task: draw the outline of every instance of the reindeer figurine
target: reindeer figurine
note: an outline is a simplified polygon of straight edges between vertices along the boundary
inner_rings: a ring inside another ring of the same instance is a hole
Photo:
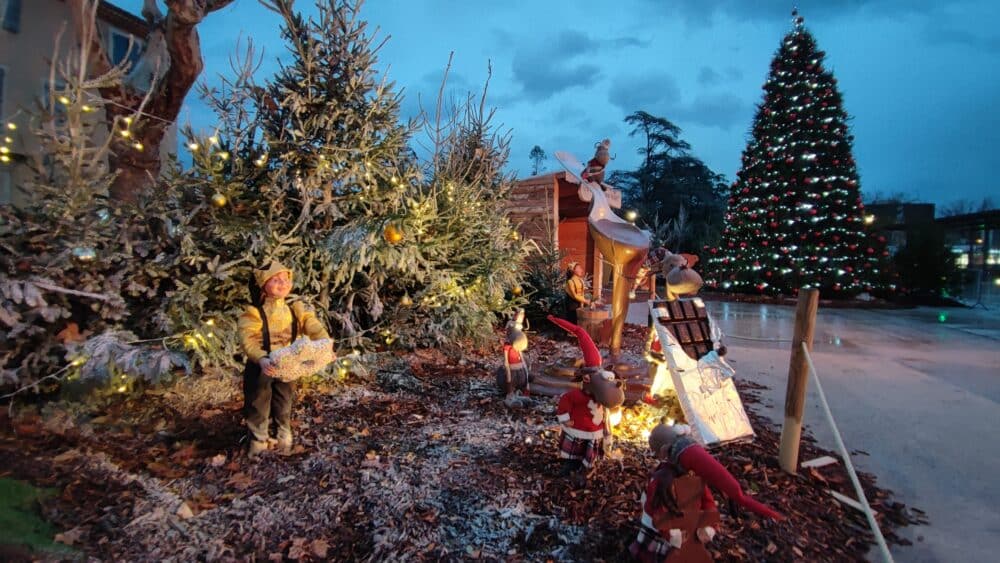
[[[504,364],[496,370],[496,379],[498,387],[505,397],[504,402],[508,407],[523,406],[523,399],[530,394],[529,384],[530,378],[530,367],[525,353],[528,347],[528,339],[524,332],[524,309],[517,309],[512,319],[508,322],[503,346]]]

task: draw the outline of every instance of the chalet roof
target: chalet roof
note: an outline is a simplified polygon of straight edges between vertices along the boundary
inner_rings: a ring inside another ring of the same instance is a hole
[[[517,180],[517,184],[532,184],[550,182],[554,179],[564,179],[567,175],[567,171],[560,171],[537,175],[522,179]]]

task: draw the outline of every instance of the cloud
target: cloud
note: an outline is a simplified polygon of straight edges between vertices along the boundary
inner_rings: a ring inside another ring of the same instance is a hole
[[[522,94],[531,101],[543,101],[558,93],[575,86],[592,84],[603,78],[603,72],[598,64],[585,60],[585,55],[600,54],[604,51],[648,46],[648,41],[632,37],[595,38],[579,30],[564,30],[542,42],[525,45],[518,48],[512,59],[513,81],[521,86]]]
[[[925,36],[931,44],[944,45],[955,45],[969,47],[975,50],[990,53],[995,53],[1000,52],[1000,36],[986,37],[980,36],[973,33],[967,29],[960,29],[956,27],[936,28],[930,23],[925,32]]]
[[[704,86],[711,86],[717,84],[722,80],[722,76],[711,67],[703,66],[700,70],[697,79],[698,83]]]
[[[672,2],[662,2],[658,0],[649,0],[657,6],[670,11],[680,16],[689,24],[700,26],[710,26],[719,14],[737,20],[761,20],[776,21],[784,18],[791,21],[791,6],[796,5],[808,24],[811,18],[830,19],[836,17],[849,16],[863,9],[868,9],[873,13],[898,16],[908,13],[927,13],[938,9],[941,3],[934,0],[799,0],[795,3],[790,3],[785,0],[762,0],[751,2],[744,0],[687,0]]]
[[[749,106],[732,94],[724,93],[720,94],[706,94],[698,96],[689,104],[684,104],[672,108],[672,114],[667,117],[682,124],[696,124],[723,129],[729,129],[746,121],[752,115]]]
[[[639,75],[615,79],[609,91],[609,101],[627,114],[640,110],[652,111],[648,108],[661,107],[678,104],[680,100],[680,90],[675,79],[671,76],[664,73],[651,72]]]
[[[693,124],[719,128],[726,130],[745,121],[751,113],[748,105],[732,94],[707,92],[696,94],[690,102],[685,102],[682,98],[681,91],[673,77],[662,73],[651,73],[616,79],[609,92],[609,101],[627,114],[640,110],[665,117],[670,120],[686,126]]]

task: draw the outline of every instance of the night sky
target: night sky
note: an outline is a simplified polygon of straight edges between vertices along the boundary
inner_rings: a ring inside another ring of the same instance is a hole
[[[390,38],[380,53],[380,64],[404,95],[403,116],[417,115],[420,104],[432,109],[450,51],[455,54],[447,90],[452,97],[480,91],[493,64],[487,103],[498,108],[496,122],[512,133],[510,168],[521,176],[530,175],[529,151],[537,143],[551,156],[556,150],[570,150],[583,162],[592,155],[594,142],[609,136],[615,158],[608,170],[637,167],[639,138],[630,138],[623,117],[640,108],[680,125],[696,156],[733,180],[772,58],[784,34],[791,29],[791,3],[766,0],[635,0],[617,3],[519,0],[492,2],[473,0],[369,0],[361,11],[373,31]],[[1000,204],[994,171],[1000,140],[1000,64],[1000,3],[995,0],[941,1],[912,0],[803,0],[796,3],[839,83],[855,137],[855,152],[863,189],[869,195],[901,192],[916,200],[945,204],[958,199],[980,200],[988,195]],[[200,27],[206,65],[205,80],[214,84],[219,73],[226,73],[239,36],[251,36],[266,52],[259,79],[270,75],[286,52],[279,36],[278,17],[252,0],[236,0],[231,6],[210,16]],[[192,95],[181,116],[198,127],[213,127],[213,116]],[[142,0],[114,0],[117,4],[138,14]],[[298,9],[313,13],[313,0],[296,0]],[[560,168],[552,157],[544,164],[548,171]]]

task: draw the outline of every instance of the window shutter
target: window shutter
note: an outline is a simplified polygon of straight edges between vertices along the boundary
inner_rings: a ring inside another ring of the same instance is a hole
[[[2,28],[13,33],[19,33],[21,14],[21,0],[7,0],[6,7],[3,19]]]

